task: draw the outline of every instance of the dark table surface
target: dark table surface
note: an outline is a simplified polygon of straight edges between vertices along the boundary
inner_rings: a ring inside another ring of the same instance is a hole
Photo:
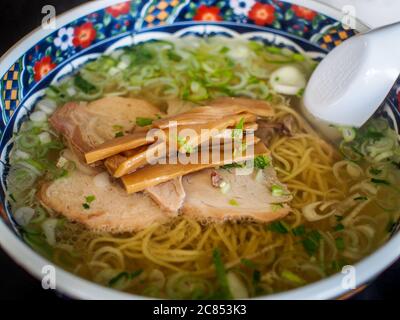
[[[1,55],[18,40],[35,28],[40,25],[43,16],[41,10],[44,5],[50,4],[55,6],[57,14],[88,1],[76,0],[60,0],[56,1],[44,0],[1,0],[0,5],[0,53]],[[32,277],[17,265],[0,249],[0,299],[59,299],[53,292],[43,290],[38,280]],[[398,298],[400,286],[400,260],[387,270],[374,281],[364,290],[353,297],[352,299],[389,299]]]

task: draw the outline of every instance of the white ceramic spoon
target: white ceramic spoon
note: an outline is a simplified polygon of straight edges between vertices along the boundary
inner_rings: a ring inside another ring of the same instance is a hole
[[[329,53],[321,62],[313,73],[305,89],[303,103],[303,111],[310,121],[319,128],[323,127],[327,128],[327,123],[340,126],[360,127],[371,117],[384,100],[400,74],[400,23],[396,23],[373,30],[366,33],[357,35],[344,42]]]

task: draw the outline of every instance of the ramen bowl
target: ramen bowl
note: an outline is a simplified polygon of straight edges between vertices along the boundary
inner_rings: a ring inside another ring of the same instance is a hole
[[[1,185],[0,196],[2,204],[0,227],[0,245],[24,269],[39,279],[48,272],[51,262],[45,259],[24,242],[20,228],[13,217],[7,193],[8,187],[6,179],[9,169],[9,154],[13,144],[12,136],[34,110],[35,103],[44,95],[44,90],[78,68],[87,61],[92,60],[104,53],[109,53],[119,48],[153,40],[193,37],[212,37],[217,36],[247,40],[258,40],[280,47],[285,47],[319,60],[336,46],[359,32],[368,31],[368,26],[357,20],[353,29],[342,25],[342,12],[314,1],[300,0],[282,1],[272,0],[254,1],[227,0],[219,1],[204,0],[192,2],[185,0],[140,1],[124,2],[112,0],[93,2],[80,6],[57,17],[55,29],[39,28],[20,41],[2,57],[0,66],[1,110],[0,128],[1,132],[0,152],[1,156]],[[394,228],[390,239],[377,250],[354,265],[354,270],[345,269],[340,273],[299,288],[257,298],[266,299],[329,299],[336,298],[368,283],[400,256],[400,236],[398,228]],[[56,289],[61,293],[73,298],[86,299],[143,299],[147,297],[122,292],[101,286],[54,266],[56,278]],[[397,131],[400,120],[399,103],[400,82],[393,87],[378,112],[385,117],[392,128]],[[349,286],[346,276],[355,271],[355,282]]]

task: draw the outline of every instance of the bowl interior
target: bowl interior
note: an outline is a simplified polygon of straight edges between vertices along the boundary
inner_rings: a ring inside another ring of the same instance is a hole
[[[41,30],[36,31],[6,54],[0,69],[1,79],[1,105],[2,117],[0,123],[1,136],[0,147],[0,199],[3,205],[0,226],[0,241],[7,251],[17,250],[11,254],[21,263],[22,258],[21,243],[15,243],[13,248],[1,237],[2,231],[7,232],[7,237],[13,241],[20,241],[14,238],[20,237],[20,229],[11,214],[9,200],[6,196],[8,167],[8,155],[13,145],[12,137],[33,110],[36,103],[44,94],[45,88],[61,80],[86,62],[118,48],[156,39],[167,39],[197,37],[224,37],[263,41],[268,44],[284,47],[320,60],[333,48],[358,32],[352,29],[344,29],[341,23],[334,18],[340,15],[331,9],[310,1],[281,1],[271,0],[259,2],[253,1],[201,1],[195,2],[171,0],[140,2],[101,1],[80,7],[59,18],[59,29],[51,31]],[[400,122],[399,103],[400,81],[397,82],[379,111],[398,132]],[[302,290],[307,297],[332,297],[344,291],[338,287],[339,278],[330,284],[326,280],[324,295],[318,296],[318,292]],[[92,296],[101,297],[96,292],[100,287],[87,282],[88,289]],[[259,18],[256,12],[261,10],[266,10],[272,14],[264,19]],[[79,39],[78,34],[85,32],[89,35],[85,41]],[[373,272],[366,272],[363,281],[372,276]],[[358,30],[366,30],[365,26],[358,22]],[[71,293],[68,288],[63,288],[67,293],[80,296],[77,292]],[[30,271],[38,274],[38,270],[34,270],[26,265]],[[119,297],[126,297],[121,293],[114,293]],[[41,259],[32,254],[33,259]],[[73,276],[65,274],[66,279]],[[314,284],[306,287],[316,288]],[[326,290],[329,286],[336,289]]]

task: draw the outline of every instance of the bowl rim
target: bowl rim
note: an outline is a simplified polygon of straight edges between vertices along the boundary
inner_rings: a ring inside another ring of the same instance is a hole
[[[56,271],[56,290],[72,298],[85,299],[119,299],[123,300],[130,299],[142,300],[151,298],[135,294],[126,293],[105,287],[75,275],[59,267],[38,254],[13,232],[9,228],[4,221],[0,218],[0,247],[20,266],[40,281],[43,276],[42,271],[44,266],[53,265]],[[39,27],[34,30],[21,39],[0,58],[0,74],[4,74],[18,58],[36,43],[48,35],[79,17],[112,5],[126,1],[116,0],[101,0],[77,6],[56,17],[57,21],[57,29],[46,30]],[[299,288],[275,294],[260,296],[251,299],[259,299],[298,300],[305,299],[329,299],[337,297],[350,290],[341,287],[342,274],[338,273],[329,277]],[[400,255],[400,233],[398,233],[371,254],[354,265],[357,271],[357,288],[380,273],[397,259]],[[284,0],[288,2],[307,7],[340,21],[342,15],[339,10],[329,5],[312,0]],[[368,24],[356,19],[359,32],[371,29]]]

